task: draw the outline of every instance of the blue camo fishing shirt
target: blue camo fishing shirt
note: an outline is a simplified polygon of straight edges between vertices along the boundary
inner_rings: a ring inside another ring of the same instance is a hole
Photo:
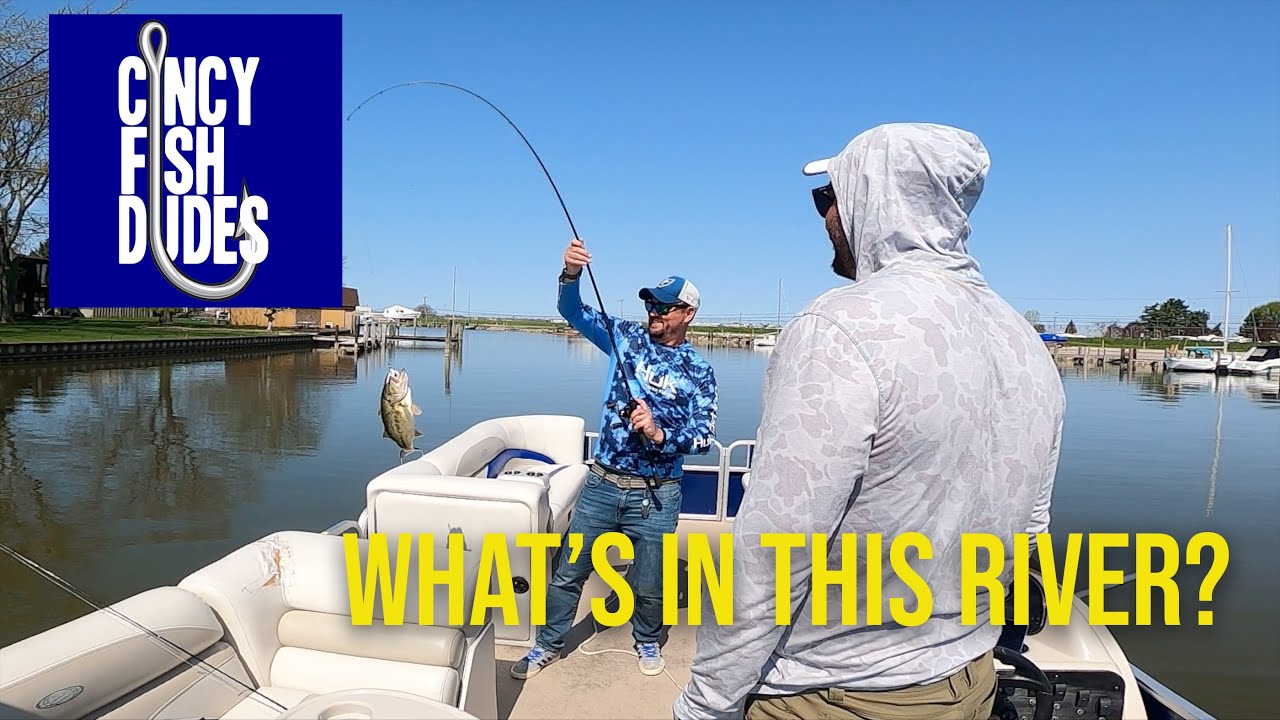
[[[659,344],[650,339],[646,325],[602,316],[600,312],[582,303],[579,288],[580,273],[576,279],[560,283],[558,309],[569,325],[611,357],[595,459],[600,463],[621,472],[654,478],[679,478],[683,476],[683,458],[685,454],[704,454],[714,441],[717,404],[717,384],[712,368],[687,341],[675,348]],[[646,402],[657,425],[665,434],[661,445],[655,444],[639,433],[631,433],[630,421],[623,421],[619,413],[626,405],[628,399],[609,338],[609,326],[614,326],[614,338],[624,360],[623,369],[635,397]]]

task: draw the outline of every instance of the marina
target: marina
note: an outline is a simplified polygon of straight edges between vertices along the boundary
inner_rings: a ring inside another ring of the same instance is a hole
[[[596,422],[605,357],[586,340],[541,334],[473,331],[458,352],[441,353],[437,344],[385,345],[360,356],[309,350],[208,358],[143,358],[12,366],[0,372],[0,468],[10,480],[0,495],[11,521],[2,540],[75,584],[100,603],[112,603],[178,581],[279,531],[316,535],[345,519],[359,525],[373,483],[388,482],[419,462],[414,454],[401,467],[375,416],[374,405],[386,366],[407,367],[416,402],[422,405],[420,448],[437,449],[494,418],[547,414],[580,418],[584,438]],[[1274,648],[1278,629],[1266,598],[1280,588],[1267,568],[1273,523],[1266,508],[1276,505],[1275,458],[1265,447],[1280,425],[1277,378],[1151,372],[1149,365],[1080,367],[1060,362],[1068,394],[1068,415],[1051,532],[1165,532],[1182,544],[1202,530],[1220,531],[1232,545],[1231,566],[1216,588],[1214,626],[1120,626],[1107,629],[1140,682],[1156,695],[1160,686],[1216,717],[1266,717],[1270,701],[1249,678],[1280,671]],[[596,632],[589,620],[575,628],[569,647],[582,649],[528,682],[514,681],[505,673],[520,647],[494,641],[492,678],[497,718],[606,717],[593,677],[615,677],[614,692],[637,692],[631,717],[669,717],[669,703],[686,677],[694,639],[690,627],[672,628],[667,646],[669,676],[645,677],[636,671],[626,625]],[[706,349],[721,382],[721,445],[733,448],[725,482],[716,455],[690,457],[687,464],[712,468],[690,483],[682,532],[718,532],[734,507],[759,409],[759,384],[770,350]],[[4,557],[0,577],[7,589],[11,622],[0,628],[0,645],[8,645],[86,615],[91,608]],[[39,418],[75,407],[97,420],[60,438]],[[1194,591],[1206,568],[1188,567],[1178,577],[1184,619],[1203,607]],[[1107,608],[1133,612],[1132,585],[1107,590]],[[461,516],[423,510],[403,517],[460,525]],[[1108,562],[1122,568],[1130,562],[1122,551]],[[521,369],[513,371],[508,359],[521,357]]]

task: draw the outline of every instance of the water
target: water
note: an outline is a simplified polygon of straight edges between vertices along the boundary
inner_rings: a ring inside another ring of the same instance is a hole
[[[416,402],[421,406],[419,447],[430,448],[489,417],[534,413],[575,414],[596,423],[607,364],[601,353],[581,338],[509,332],[469,332],[462,353],[447,355],[441,347],[393,348],[358,359],[327,352],[126,360],[0,367],[0,538],[103,602],[110,603],[154,585],[167,584],[245,543],[279,529],[319,530],[360,513],[366,481],[399,462],[394,444],[383,437],[376,404],[387,363],[408,369]],[[1181,626],[1164,627],[1158,602],[1153,626],[1112,628],[1133,662],[1219,717],[1272,716],[1268,682],[1280,677],[1280,624],[1275,609],[1280,577],[1272,553],[1280,543],[1279,381],[1199,375],[1120,374],[1116,369],[1064,368],[1068,413],[1051,529],[1055,536],[1071,532],[1165,532],[1182,544],[1201,529],[1223,533],[1231,547],[1230,566],[1213,593],[1214,626],[1195,625],[1202,566],[1179,574]],[[85,613],[86,606],[7,558],[1,558],[0,577],[4,605],[0,644],[9,643]],[[720,382],[720,441],[754,438],[768,351],[704,349]],[[1107,592],[1107,608],[1133,611],[1132,585]],[[1132,551],[1108,550],[1108,567],[1132,570]]]

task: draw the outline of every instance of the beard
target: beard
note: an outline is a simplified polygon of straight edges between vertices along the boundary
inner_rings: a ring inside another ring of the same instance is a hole
[[[852,280],[856,280],[856,261],[846,235],[841,224],[838,213],[831,213],[825,223],[827,231],[833,245],[834,256],[831,266],[834,273],[839,276]]]

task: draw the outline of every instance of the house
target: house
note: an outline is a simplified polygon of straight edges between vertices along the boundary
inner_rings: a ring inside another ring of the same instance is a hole
[[[417,311],[400,305],[393,305],[384,309],[381,314],[389,319],[398,321],[401,320],[411,320],[417,318],[421,314]]]
[[[20,317],[32,316],[48,307],[48,281],[49,263],[48,258],[31,255],[18,255],[14,259],[18,273],[16,285],[16,302],[14,308],[15,316]]]
[[[336,330],[349,333],[353,332],[356,326],[357,309],[359,305],[358,289],[345,287],[342,290],[342,306],[337,308],[275,308],[270,320],[271,329]],[[232,326],[251,327],[268,327],[267,308],[231,308],[229,321]]]

